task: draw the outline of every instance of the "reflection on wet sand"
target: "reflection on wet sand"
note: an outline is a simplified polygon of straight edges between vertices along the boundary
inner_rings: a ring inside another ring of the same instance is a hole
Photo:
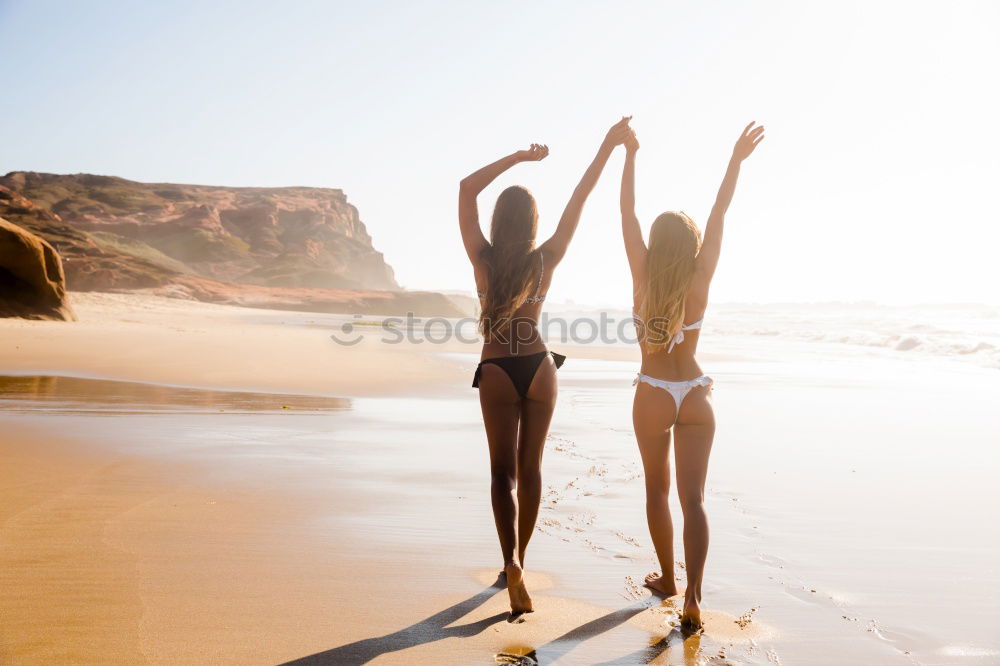
[[[730,662],[725,661],[725,648],[720,648],[717,655],[705,655],[701,647],[702,637],[702,632],[688,633],[676,626],[667,636],[660,637],[646,648],[613,661],[601,662],[601,666],[623,666],[633,664],[655,664],[659,665],[676,664],[684,664],[684,666],[693,666],[707,664],[725,664]],[[682,662],[677,660],[678,652],[682,658]]]
[[[482,663],[549,664],[553,663],[666,664],[720,663],[719,654],[747,663],[764,663],[748,653],[750,641],[763,638],[763,624],[739,627],[735,616],[706,611],[706,634],[685,638],[676,627],[676,608],[632,584],[624,608],[612,598],[595,604],[593,589],[616,586],[609,561],[560,543],[552,551],[594,582],[591,589],[552,578],[552,564],[526,574],[538,611],[521,623],[508,624],[506,602],[493,570],[473,575],[477,583],[453,599],[434,601],[438,590],[462,586],[454,577],[464,562],[489,562],[493,544],[488,539],[463,539],[486,512],[484,504],[462,512],[471,522],[440,529],[424,517],[447,515],[477,488],[477,478],[452,481],[448,493],[422,492],[418,503],[404,480],[415,455],[431,457],[425,468],[470,470],[474,459],[461,411],[442,401],[386,409],[361,399],[331,419],[293,417],[346,408],[348,401],[273,394],[202,390],[66,377],[1,377],[0,409],[15,415],[0,426],[7,459],[17,456],[0,485],[11,490],[0,504],[0,517],[17,515],[0,532],[8,588],[18,592],[3,601],[21,640],[12,647],[42,663],[87,636],[93,654],[116,654],[123,663],[138,660],[143,652],[175,656],[173,663],[275,663],[301,657],[298,663]],[[457,539],[462,554],[438,570],[415,558],[420,575],[404,596],[389,582],[398,563],[375,554],[394,546],[383,534],[402,535],[418,550],[432,544],[433,552],[447,559]],[[595,463],[567,439],[554,446],[552,461],[567,460],[588,469]],[[107,449],[60,441],[58,432],[79,432],[81,442],[109,440]],[[72,624],[78,633],[46,634],[43,627]],[[581,510],[571,493],[561,505],[574,515]],[[582,474],[555,469],[564,482]],[[100,604],[87,591],[101,583]],[[611,472],[586,479],[612,483]],[[107,608],[124,609],[109,623]],[[602,533],[590,527],[587,538],[599,539]],[[288,614],[276,621],[275,604]],[[405,429],[423,423],[424,434]],[[621,536],[607,531],[611,543]]]
[[[261,413],[288,411],[305,412],[322,412],[349,409],[351,405],[349,399],[300,395],[200,389],[111,380],[58,376],[0,376],[0,409],[11,412],[37,411],[67,413],[99,413],[121,414],[154,412],[161,413],[189,413],[231,411]]]

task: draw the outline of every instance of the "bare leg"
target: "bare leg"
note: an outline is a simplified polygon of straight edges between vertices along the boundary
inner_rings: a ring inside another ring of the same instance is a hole
[[[491,470],[491,495],[493,512],[500,544],[511,602],[512,610],[519,612],[515,607],[522,605],[516,588],[523,587],[520,564],[515,558],[517,508],[514,497],[515,482],[517,473],[517,437],[520,414],[520,399],[506,373],[495,365],[487,364],[482,367],[480,377],[480,400],[489,447]]]
[[[704,490],[707,474],[709,458],[715,431],[715,424],[709,388],[699,387],[691,391],[683,403],[680,422],[675,426],[675,454],[677,486],[684,519],[683,537],[688,584],[685,595],[682,624],[695,629],[701,625],[700,603],[702,596],[702,584],[709,543],[709,526],[704,501]]]
[[[650,533],[660,565],[660,574],[650,573],[644,581],[652,589],[668,596],[677,595],[674,576],[673,529],[668,503],[670,480],[669,451],[671,442],[670,426],[674,419],[673,399],[665,391],[640,383],[636,390],[633,407],[633,423],[645,473],[646,511]]]
[[[523,568],[526,549],[534,529],[538,515],[542,489],[541,468],[544,446],[554,410],[558,391],[555,365],[551,359],[546,359],[540,366],[521,405],[519,438],[517,456],[518,535],[518,551],[520,563]]]

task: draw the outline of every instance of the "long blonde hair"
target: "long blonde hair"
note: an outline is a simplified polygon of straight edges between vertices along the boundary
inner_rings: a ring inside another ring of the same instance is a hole
[[[691,218],[683,212],[667,212],[660,215],[654,222],[650,231],[648,250],[646,257],[646,283],[643,287],[643,301],[640,309],[641,323],[643,327],[643,345],[649,353],[667,349],[672,339],[684,325],[685,311],[685,300],[694,275],[697,255],[701,246],[701,233]]]
[[[535,199],[526,188],[519,186],[507,187],[499,196],[493,212],[490,230],[490,244],[483,252],[482,257],[487,268],[487,280],[485,293],[481,301],[480,330],[486,340],[491,338],[491,328],[495,330],[511,320],[515,312],[533,293],[539,277],[540,259],[535,245],[538,217]]]

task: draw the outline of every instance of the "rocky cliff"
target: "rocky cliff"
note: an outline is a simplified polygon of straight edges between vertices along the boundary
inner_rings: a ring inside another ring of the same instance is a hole
[[[63,258],[67,289],[81,291],[143,290],[149,293],[221,303],[306,311],[459,316],[465,313],[442,293],[402,291],[355,210],[340,190],[302,187],[270,188],[240,188],[166,184],[145,184],[114,177],[12,172],[0,178],[0,216],[49,242]]]
[[[48,237],[50,230],[27,227],[46,238],[65,256],[87,248],[83,256],[91,255],[93,246],[111,254],[126,255],[139,260],[138,275],[103,275],[67,264],[69,289],[101,289],[100,276],[112,281],[106,286],[127,287],[129,279],[139,280],[133,287],[149,287],[151,265],[172,273],[187,274],[232,283],[279,287],[398,290],[391,268],[375,248],[357,212],[341,190],[308,187],[248,188],[139,183],[120,178],[85,174],[63,175],[13,171],[0,179],[0,184],[19,194],[42,210],[60,218],[62,239]],[[79,272],[89,273],[85,280],[78,283]]]
[[[62,221],[57,215],[0,184],[0,216],[44,239],[54,247],[62,258],[69,289],[84,291],[154,287],[164,284],[172,277],[181,273],[185,268],[179,264],[168,267],[169,259],[163,255],[160,261],[122,252],[110,246],[100,245],[88,234]]]

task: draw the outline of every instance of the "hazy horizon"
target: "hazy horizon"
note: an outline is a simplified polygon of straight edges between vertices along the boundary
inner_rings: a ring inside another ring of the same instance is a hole
[[[0,173],[17,170],[114,175],[133,180],[245,187],[316,186],[343,190],[405,288],[472,292],[472,276],[459,239],[455,209],[458,179],[488,162],[535,141],[549,144],[552,154],[545,162],[514,167],[481,196],[481,217],[487,225],[495,195],[505,186],[520,182],[537,194],[543,238],[549,232],[609,124],[630,113],[641,140],[636,196],[644,228],[661,210],[682,209],[703,226],[735,137],[747,121],[765,123],[768,138],[745,165],[731,213],[712,302],[996,303],[1000,269],[992,256],[1000,238],[992,196],[999,175],[1000,101],[994,85],[1000,7],[983,1],[951,6],[853,2],[823,7],[781,3],[758,7],[724,1],[698,5],[558,3],[500,8],[484,5],[378,3],[361,7],[305,2],[279,8],[263,1],[232,5],[179,2],[150,6],[108,1],[85,5],[46,1],[0,3],[0,54],[19,65],[8,74],[11,91],[2,101]],[[553,302],[629,305],[630,284],[618,228],[620,153],[613,156],[586,209],[576,239],[549,292]]]

